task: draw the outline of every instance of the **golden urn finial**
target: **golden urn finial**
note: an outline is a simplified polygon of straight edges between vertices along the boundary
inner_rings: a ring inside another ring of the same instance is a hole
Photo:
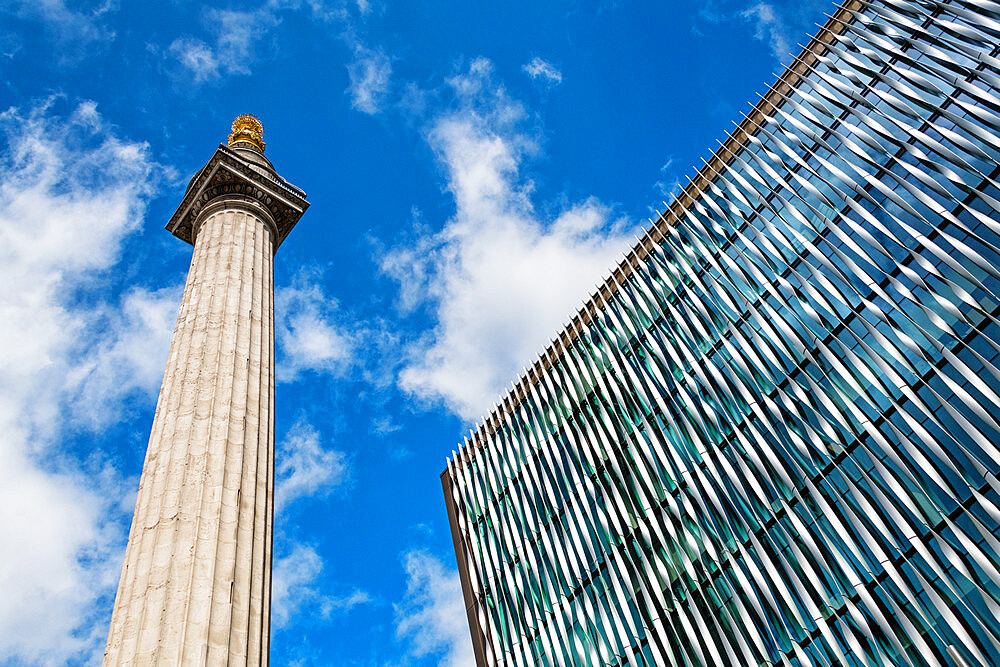
[[[265,143],[262,139],[264,130],[262,125],[258,119],[251,114],[243,114],[236,117],[231,126],[231,133],[228,138],[229,146],[239,141],[245,141],[250,143],[263,153],[265,149]]]

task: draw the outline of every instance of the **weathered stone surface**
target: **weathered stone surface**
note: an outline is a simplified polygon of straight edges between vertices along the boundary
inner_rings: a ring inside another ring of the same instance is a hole
[[[244,202],[215,201],[200,216],[191,265],[152,428],[104,660],[104,665],[266,665],[268,660],[271,533],[273,510],[273,277],[274,236],[271,222]]]
[[[263,128],[255,117],[243,114],[234,121],[229,146],[220,145],[207,164],[193,178],[166,229],[195,247],[151,431],[104,658],[103,665],[264,665],[268,664],[274,480],[274,391],[273,258],[278,246],[308,207],[304,193],[277,175],[264,153]]]

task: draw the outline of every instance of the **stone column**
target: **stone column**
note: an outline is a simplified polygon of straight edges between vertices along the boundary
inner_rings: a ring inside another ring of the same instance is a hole
[[[194,242],[194,251],[152,427],[103,665],[266,665],[268,661],[274,465],[273,255],[290,226],[286,210],[271,211],[274,192],[265,192],[253,176],[271,176],[285,185],[262,156],[250,155],[231,139],[227,157],[237,161],[212,165],[220,153],[194,178],[185,199],[187,211],[171,220],[175,234]]]

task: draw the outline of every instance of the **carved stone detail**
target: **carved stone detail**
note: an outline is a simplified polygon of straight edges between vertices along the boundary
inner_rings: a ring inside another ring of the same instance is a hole
[[[275,250],[288,235],[308,206],[304,192],[289,183],[266,167],[252,162],[227,146],[220,145],[210,160],[191,181],[181,203],[166,226],[174,235],[189,243],[194,243],[194,227],[202,209],[214,201],[223,198],[252,199],[268,211],[274,223],[277,234]]]

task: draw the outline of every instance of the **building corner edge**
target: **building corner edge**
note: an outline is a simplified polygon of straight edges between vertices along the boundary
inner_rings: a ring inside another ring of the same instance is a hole
[[[442,489],[445,501],[462,591],[476,663],[476,667],[487,667],[486,654],[486,640],[483,630],[479,624],[477,611],[478,603],[469,574],[468,565],[468,556],[458,523],[458,508],[455,503],[451,487],[453,483],[447,467],[441,474]]]

